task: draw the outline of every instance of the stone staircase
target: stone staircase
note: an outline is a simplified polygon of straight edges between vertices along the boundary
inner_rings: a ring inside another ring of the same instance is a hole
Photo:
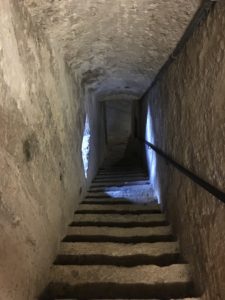
[[[140,189],[149,184],[148,179],[144,171],[140,169],[123,169],[115,168],[111,170],[100,170],[91,187],[85,199],[74,216],[74,220],[68,229],[67,235],[62,242],[60,251],[51,272],[51,282],[41,298],[50,300],[61,299],[67,300],[86,299],[194,299],[195,293],[188,265],[183,260],[180,254],[179,245],[164,214],[162,213],[158,204],[148,199],[133,202],[123,197],[113,198],[106,191],[116,191],[121,187]]]

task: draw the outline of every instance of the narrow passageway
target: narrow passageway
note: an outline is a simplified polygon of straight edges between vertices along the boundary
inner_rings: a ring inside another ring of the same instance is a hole
[[[122,160],[125,154],[130,136],[132,135],[132,114],[133,102],[128,95],[127,100],[121,100],[118,96],[118,99],[105,101],[105,121],[107,140],[107,149],[106,156],[102,165],[101,166],[106,168],[111,166],[115,164],[119,161]]]
[[[51,272],[50,282],[41,299],[151,299],[170,299],[174,298],[185,299],[196,295],[189,267],[182,257],[180,252],[179,243],[174,235],[165,215],[153,195],[148,195],[144,193],[145,188],[150,189],[149,181],[146,171],[136,164],[132,166],[131,161],[124,159],[115,165],[107,168],[101,168],[93,181],[85,198],[78,208],[63,240],[57,257]]]
[[[68,300],[109,299],[126,300],[130,299],[169,300],[225,300],[225,60],[225,0],[0,0],[0,300]]]

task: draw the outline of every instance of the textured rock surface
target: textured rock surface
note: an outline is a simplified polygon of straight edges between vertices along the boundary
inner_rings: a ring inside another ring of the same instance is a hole
[[[133,212],[138,211],[149,213],[153,212],[156,213],[160,213],[160,207],[158,204],[140,205],[134,203],[134,204],[131,205],[127,204],[126,206],[117,204],[118,205],[112,205],[108,204],[107,206],[103,204],[104,205],[86,204],[81,204],[79,207],[78,213],[80,211],[84,212],[85,211],[93,211],[91,212],[106,211],[104,212],[111,211],[121,213],[124,211],[132,213]]]
[[[72,80],[64,63],[56,51],[52,49],[41,32],[31,22],[25,10],[18,6],[18,1],[2,0],[0,4],[0,130],[0,234],[0,299],[11,300],[31,300],[43,288],[49,268],[57,250],[58,243],[65,230],[65,228],[72,216],[75,204],[82,195],[83,175],[80,150],[82,119],[81,107],[79,103],[79,91]]]
[[[112,299],[127,297],[131,299],[135,297],[156,297],[157,294],[161,298],[167,298],[168,294],[177,298],[177,295],[187,294],[191,294],[190,290],[192,286],[190,273],[187,265],[178,265],[174,264],[166,267],[160,267],[152,265],[128,268],[113,266],[54,266],[52,272],[52,282],[51,286],[54,290],[53,294],[63,297],[66,295],[76,295],[80,298],[91,297],[97,298],[99,297],[104,299],[108,297]]]
[[[102,97],[112,94],[118,94],[119,98],[124,94],[136,96],[143,94],[143,90],[148,87],[149,83],[175,46],[198,6],[200,1],[192,0],[187,1],[183,0],[172,1],[168,0],[128,0],[124,1],[118,0],[113,1],[107,0],[72,1],[46,0],[24,0],[24,1],[38,25],[44,28],[52,40],[57,41],[64,52],[66,60],[76,76],[81,76],[83,84],[92,86],[92,91]]]
[[[99,223],[99,224],[108,222],[109,223],[114,223],[116,227],[116,224],[121,224],[136,223],[134,224],[151,223],[156,224],[165,222],[166,220],[165,216],[162,214],[142,214],[134,215],[130,214],[126,215],[116,214],[90,214],[86,213],[88,214],[80,214],[76,215],[74,220],[78,222],[94,222]]]
[[[200,298],[183,298],[181,299],[168,299],[171,300],[200,300]],[[79,299],[73,299],[75,298],[71,299],[60,299],[60,300],[78,300]],[[115,299],[118,300],[129,300],[127,299]],[[151,300],[160,300],[158,299],[148,299]],[[103,299],[106,300],[111,300],[109,299]],[[143,299],[137,299],[140,300],[145,300]],[[58,298],[54,300],[59,300]],[[96,298],[95,300],[97,300]]]
[[[71,286],[75,285],[91,283],[102,283],[133,284],[141,283],[150,285],[153,284],[179,283],[183,283],[191,281],[189,269],[187,265],[179,264],[181,265],[173,265],[165,267],[160,267],[152,265],[148,266],[141,266],[130,268],[120,268],[113,266],[57,266],[53,267],[52,274],[52,281],[55,282],[69,283]]]
[[[161,81],[156,84],[150,92],[145,101],[145,110],[148,114],[146,137],[173,157],[184,166],[215,186],[224,191],[225,171],[225,89],[224,81],[225,75],[225,34],[224,30],[225,22],[225,1],[219,1],[207,20],[198,29],[188,43],[184,50],[166,72]],[[152,180],[155,184],[156,191],[169,212],[170,218],[180,237],[183,251],[192,264],[195,277],[199,282],[202,289],[205,293],[202,299],[213,300],[223,300],[225,293],[225,234],[224,230],[225,224],[225,205],[220,202],[173,168],[167,165],[148,150],[152,170]]]
[[[101,236],[122,237],[145,237],[154,236],[158,237],[163,236],[171,236],[172,232],[170,226],[156,227],[151,227],[146,230],[146,228],[140,227],[128,228],[124,228],[102,227],[97,227],[91,226],[93,227],[86,226],[88,227],[69,227],[68,231],[68,235],[85,236],[91,236],[89,235],[97,236]]]
[[[163,242],[165,243],[152,243],[126,244],[104,243],[62,243],[61,248],[59,254],[62,255],[91,255],[98,254],[102,255],[119,256],[125,256],[143,254],[151,256],[158,256],[166,254],[179,254],[179,244],[176,242],[167,242],[169,243]]]

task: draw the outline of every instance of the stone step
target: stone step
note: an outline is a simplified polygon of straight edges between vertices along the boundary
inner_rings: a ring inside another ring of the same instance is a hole
[[[98,204],[100,205],[94,204],[82,204],[80,205],[78,211],[75,213],[90,213],[88,212],[95,213],[118,213],[122,214],[133,213],[137,214],[144,213],[161,213],[160,205],[153,203],[147,204],[149,205],[141,204],[143,205],[137,204],[127,204],[126,206],[123,204],[119,204],[115,202],[111,202],[108,204]]]
[[[121,193],[132,193],[130,192],[132,191],[127,188],[131,188],[134,190],[133,193],[141,193],[142,191],[143,186],[145,189],[146,190],[149,185],[149,189],[150,189],[150,185],[149,183],[144,185],[143,184],[139,185],[118,185],[99,187],[90,187],[90,189],[88,189],[88,194],[101,193],[109,193],[107,192],[114,193],[120,193],[120,196],[124,194]],[[138,192],[137,190],[138,188]]]
[[[144,177],[149,176],[146,173],[142,172],[107,172],[109,173],[105,172],[100,172],[102,173],[98,173],[96,177],[95,178],[95,179],[110,178],[121,177],[119,178],[124,177],[124,178],[131,177]]]
[[[113,176],[105,177],[107,176],[101,177],[97,177],[91,182],[94,183],[106,183],[110,182],[114,183],[119,182],[125,182],[142,181],[148,180],[150,179],[146,176],[125,176],[121,175],[123,176]]]
[[[124,206],[124,209],[126,209],[126,206],[131,205],[139,205],[137,204],[144,205],[152,205],[154,202],[156,205],[157,201],[155,200],[146,200],[142,202],[135,202],[131,200],[123,198],[115,198],[107,197],[97,198],[93,196],[86,199],[81,203],[84,204],[88,204],[92,205],[96,204],[103,205],[111,205],[115,206],[120,205]]]
[[[98,199],[96,198],[106,199],[110,198],[112,199],[117,198],[116,195],[119,194],[121,198],[121,191],[120,191],[117,189],[112,190],[114,189],[111,190],[106,190],[108,191],[100,190],[96,190],[88,191],[87,196],[86,194],[86,199],[94,198]],[[110,194],[110,195],[108,194],[109,192]],[[146,200],[145,201],[146,203]]]
[[[109,188],[115,187],[113,188],[120,187],[134,186],[141,185],[150,185],[150,182],[147,180],[143,180],[141,181],[135,181],[123,182],[125,181],[117,182],[118,183],[114,182],[101,184],[99,183],[92,183],[90,187],[90,191],[91,190],[99,188],[104,188],[111,187]]]
[[[51,282],[49,286],[47,299],[75,297],[79,299],[107,299],[124,298],[128,299],[155,298],[161,298],[165,299],[174,298],[182,298],[195,295],[189,269],[187,265],[183,264],[176,264],[171,266],[161,267],[153,265],[132,267],[102,266],[53,266],[51,274]]]
[[[112,265],[125,266],[130,267],[139,265],[152,264],[163,266],[172,264],[177,263],[182,261],[180,257],[179,250],[179,246],[177,242],[166,242],[164,243],[143,243],[131,245],[127,244],[103,243],[62,243],[60,251],[55,264],[61,264],[66,265],[70,264],[85,265]]]
[[[126,180],[127,178],[128,182],[130,179],[131,181],[136,179],[139,180],[141,178],[149,179],[148,174],[144,173],[128,173],[130,174],[124,173],[115,173],[113,174],[100,174],[93,178],[93,182],[96,181],[103,180],[107,180],[112,179],[112,181],[121,179],[122,180]]]
[[[98,226],[119,227],[140,227],[161,226],[169,225],[164,214],[117,214],[112,214],[105,212],[107,213],[99,213],[90,214],[86,213],[82,214],[75,214],[74,219],[70,226]]]
[[[172,299],[166,299],[169,300],[202,300],[199,298],[192,298],[188,297],[190,298],[186,298]],[[69,298],[71,299],[62,298],[64,299],[60,298],[62,299],[53,299],[56,300],[79,300],[81,299],[73,298]],[[113,299],[116,300],[131,300],[129,299]],[[145,299],[133,299],[132,297],[132,300],[147,300]],[[147,299],[150,300],[163,300],[161,299]],[[111,299],[105,299],[104,297],[104,300],[113,300]],[[101,300],[99,299],[91,299],[94,300]]]
[[[110,167],[103,167],[99,168],[99,172],[100,171],[108,170],[106,171],[120,170],[124,171],[131,170],[144,170],[143,167],[138,166],[134,167],[132,164],[132,166],[126,165],[126,166],[124,165],[122,166],[113,166],[109,168]]]
[[[153,203],[153,202],[157,203],[156,199],[154,197],[148,196],[144,197],[143,195],[141,198],[141,189],[139,192],[138,191],[136,196],[131,193],[130,191],[125,191],[114,190],[110,191],[92,192],[88,192],[83,202],[88,201],[98,201],[102,200],[110,202],[115,203],[119,200],[120,201],[122,200],[123,203],[132,204],[146,204]]]
[[[69,227],[67,236],[65,237],[63,241],[68,242],[104,242],[127,243],[136,243],[155,242],[174,241],[176,240],[172,234],[171,228],[170,226],[152,227],[147,228],[145,227],[120,228],[118,227],[110,227],[84,226],[86,227],[79,226],[74,227]]]
[[[108,170],[110,169],[106,170],[106,169],[104,170],[99,170],[97,174],[97,176],[100,174],[112,174],[116,173],[121,174],[138,174],[136,173],[146,174],[146,171],[142,169],[114,169]]]
[[[94,199],[92,198],[99,199],[111,199],[113,198],[109,195],[103,192],[98,193],[94,193],[88,192],[86,195],[86,199]]]
[[[99,172],[104,171],[110,172],[117,171],[121,171],[125,172],[130,171],[144,171],[146,170],[140,167],[136,167],[134,168],[133,166],[127,167],[129,166],[113,166],[115,167],[107,168],[99,168]]]
[[[175,298],[171,299],[165,299],[168,300],[201,300],[201,298],[198,298],[194,297],[196,298],[191,297],[191,298],[189,297],[187,298],[181,298],[177,299],[179,298],[173,299]],[[53,299],[56,300],[81,300],[77,298],[68,298],[70,299],[62,298],[64,299],[60,298],[62,299]],[[132,298],[132,300],[147,300],[145,299],[136,299]],[[151,299],[153,298],[149,299],[148,297],[148,300],[163,300],[161,299]],[[131,300],[129,299],[113,299],[116,300]],[[104,300],[113,300],[111,299],[105,299],[104,297]],[[99,299],[91,299],[94,300],[101,300]]]
[[[101,177],[100,178],[96,177],[93,181],[92,183],[103,183],[126,182],[149,180],[150,179],[146,176],[141,176],[137,177],[136,175],[131,175],[127,177],[125,176],[119,176]]]

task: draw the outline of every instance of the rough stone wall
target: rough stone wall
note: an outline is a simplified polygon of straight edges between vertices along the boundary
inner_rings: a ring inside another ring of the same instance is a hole
[[[195,32],[180,55],[175,59],[173,63],[147,95],[144,101],[142,118],[146,127],[145,133],[148,140],[166,152],[181,164],[221,190],[225,192],[225,86],[224,82],[225,74],[225,1],[218,1],[209,16]],[[150,172],[155,191],[165,208],[181,241],[182,250],[186,258],[191,262],[193,273],[200,290],[203,294],[202,299],[207,300],[223,300],[225,295],[225,205],[187,178],[174,168],[168,165],[150,150],[146,149]]]
[[[55,256],[59,240],[64,233],[66,225],[72,217],[74,209],[84,190],[83,170],[81,160],[81,134],[83,123],[83,115],[79,100],[80,92],[71,78],[67,68],[57,52],[49,44],[42,33],[32,23],[26,11],[18,1],[0,0],[0,142],[0,285],[0,299],[9,300],[32,300],[46,283],[49,268]]]

